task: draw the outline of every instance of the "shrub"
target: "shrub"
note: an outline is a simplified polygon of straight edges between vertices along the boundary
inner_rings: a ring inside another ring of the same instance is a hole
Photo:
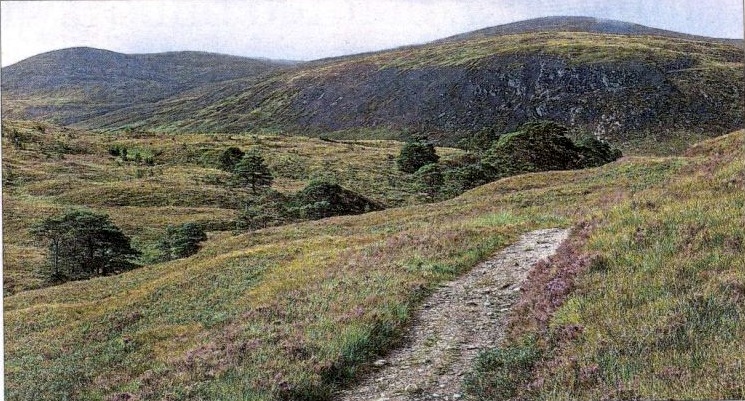
[[[116,157],[120,156],[120,147],[117,145],[113,145],[108,148],[109,155]]]
[[[587,136],[577,141],[577,144],[580,152],[583,156],[582,163],[582,167],[585,168],[597,167],[616,160],[623,156],[620,150],[612,147],[607,142],[596,139],[594,136]]]
[[[229,172],[233,172],[236,166],[246,154],[237,147],[229,147],[222,152],[219,157],[219,169]]]
[[[422,167],[415,172],[417,187],[418,185],[420,191],[424,193],[429,199],[436,199],[439,195],[444,183],[444,177],[441,169],[439,165],[435,163],[431,163]]]
[[[300,219],[317,219],[335,216],[359,214],[384,209],[381,205],[341,186],[323,181],[312,181],[302,190],[293,196],[292,205],[290,212]]]
[[[436,153],[434,146],[430,143],[420,140],[413,142],[409,142],[404,145],[396,161],[399,169],[400,170],[407,173],[414,173],[420,168],[428,164],[439,162],[439,157]]]
[[[161,260],[170,260],[188,257],[197,253],[199,249],[199,243],[207,239],[206,234],[201,226],[195,223],[190,222],[177,226],[169,226],[164,237],[159,241],[158,248],[161,252]]]
[[[284,195],[276,191],[270,189],[244,203],[242,210],[237,222],[237,229],[246,229],[253,230],[280,225],[291,221],[290,213],[288,212],[289,202],[288,198]]]

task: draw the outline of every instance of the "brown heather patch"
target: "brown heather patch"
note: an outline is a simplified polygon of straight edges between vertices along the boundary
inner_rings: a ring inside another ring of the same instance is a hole
[[[597,255],[589,255],[584,250],[590,234],[598,222],[582,222],[573,229],[569,237],[558,249],[556,253],[548,259],[540,260],[531,270],[521,290],[521,296],[509,314],[508,321],[507,338],[519,340],[528,335],[536,335],[545,340],[548,334],[550,322],[556,310],[562,306],[575,287],[578,276],[591,268],[602,269],[604,264],[603,260]],[[575,325],[560,327],[557,332],[559,340],[573,337],[575,331],[581,331],[582,327]]]

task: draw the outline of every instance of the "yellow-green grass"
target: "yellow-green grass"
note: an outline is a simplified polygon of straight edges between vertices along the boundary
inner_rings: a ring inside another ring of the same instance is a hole
[[[410,177],[398,171],[394,162],[402,144],[392,141],[329,142],[311,138],[276,135],[237,135],[201,134],[176,135],[128,132],[102,134],[28,121],[3,121],[3,163],[5,272],[4,283],[5,295],[44,286],[44,248],[30,237],[28,230],[37,222],[71,208],[84,207],[109,214],[114,222],[133,238],[135,246],[144,252],[144,261],[153,260],[157,255],[155,245],[167,226],[189,222],[199,222],[212,229],[232,229],[243,203],[251,195],[245,190],[229,185],[230,174],[215,168],[220,152],[232,145],[245,150],[259,148],[276,178],[273,188],[289,194],[298,191],[313,179],[329,179],[388,206],[420,203],[420,197]],[[113,148],[127,148],[128,159],[153,157],[153,166],[112,156],[108,151]],[[441,148],[437,150],[444,161],[463,152],[455,149]]]
[[[518,316],[524,309],[512,316],[510,347],[536,336],[543,347],[544,359],[537,364],[531,382],[519,390],[526,398],[557,400],[578,399],[742,399],[745,394],[745,130],[716,139],[705,141],[691,148],[680,171],[666,177],[663,184],[637,188],[629,197],[619,197],[617,204],[587,214],[595,226],[581,251],[593,257],[588,269],[576,276],[576,288],[543,328],[534,324],[544,307],[537,306],[557,299],[540,300],[549,287],[556,287],[572,282],[560,266],[583,262],[576,260],[559,260],[550,268],[553,275],[527,291],[521,304],[540,311],[532,316]]]
[[[195,257],[146,267],[125,274],[25,292],[5,298],[6,350],[6,395],[11,399],[103,399],[115,393],[129,393],[148,399],[322,399],[359,366],[396,342],[417,302],[436,285],[459,274],[529,230],[545,227],[567,226],[589,214],[608,209],[650,187],[662,185],[688,163],[686,158],[629,158],[597,169],[522,175],[501,180],[442,203],[399,208],[357,216],[333,218],[235,235],[226,232],[214,235]]]
[[[325,67],[318,67],[311,69],[302,69],[295,73],[297,78],[332,73],[345,69],[352,68],[359,63],[374,63],[383,68],[393,67],[402,68],[417,68],[435,65],[452,66],[470,65],[476,66],[483,60],[497,55],[512,54],[535,54],[552,55],[565,60],[572,64],[621,62],[641,57],[649,61],[663,64],[684,57],[694,57],[700,63],[697,67],[730,67],[742,60],[742,54],[735,46],[687,40],[640,35],[635,36],[574,32],[542,32],[486,37],[446,43],[435,43],[417,47],[372,54],[347,61],[338,61]]]

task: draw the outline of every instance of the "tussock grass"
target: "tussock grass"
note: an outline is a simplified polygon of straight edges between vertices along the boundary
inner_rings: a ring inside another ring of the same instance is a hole
[[[512,316],[510,341],[504,347],[508,350],[531,338],[539,338],[545,358],[534,367],[533,377],[520,387],[521,396],[539,399],[739,399],[745,395],[743,362],[745,333],[743,301],[745,294],[745,132],[741,131],[699,144],[688,150],[686,161],[677,174],[668,174],[663,184],[640,188],[627,198],[593,216],[592,227],[577,235],[571,249],[561,251],[552,262],[538,267],[516,313]],[[473,389],[485,396],[491,391],[488,387]],[[491,375],[490,369],[481,369],[485,376]]]
[[[397,342],[419,301],[439,283],[451,279],[530,229],[570,225],[586,218],[598,222],[582,250],[605,256],[575,280],[576,290],[546,323],[547,334],[569,326],[582,327],[572,339],[560,342],[537,368],[543,380],[534,390],[549,398],[591,398],[603,395],[656,396],[738,394],[738,355],[742,355],[741,292],[742,280],[741,247],[743,168],[742,146],[743,132],[694,147],[687,156],[674,158],[629,157],[596,169],[529,174],[502,179],[441,203],[403,207],[357,216],[339,217],[272,228],[239,235],[228,232],[213,233],[201,251],[191,258],[147,266],[124,274],[18,293],[5,298],[6,352],[6,396],[12,400],[107,399],[125,394],[146,399],[324,399],[358,372],[360,366]],[[45,202],[59,208],[59,197],[36,197],[22,193],[22,187],[11,190],[14,199]],[[190,214],[179,207],[148,207],[148,213],[180,216]],[[122,208],[108,207],[116,221],[139,207]],[[210,206],[191,210],[211,218]],[[185,161],[192,168],[209,170],[196,161]],[[683,378],[698,376],[687,388]],[[159,218],[153,217],[143,223],[158,225]],[[571,372],[586,372],[581,381]],[[193,136],[209,144],[209,137]],[[663,357],[668,365],[658,370]]]

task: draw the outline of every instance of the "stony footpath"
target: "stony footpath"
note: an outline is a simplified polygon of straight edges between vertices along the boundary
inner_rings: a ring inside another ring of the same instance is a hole
[[[502,338],[506,313],[519,296],[520,287],[532,265],[541,259],[552,255],[568,234],[568,229],[547,229],[530,232],[522,236],[519,241],[496,254],[456,280],[444,284],[423,303],[401,348],[393,351],[385,358],[374,362],[371,374],[352,387],[339,393],[336,400],[351,401],[457,400],[464,398],[461,387],[463,375],[468,372],[480,350],[496,346]]]

